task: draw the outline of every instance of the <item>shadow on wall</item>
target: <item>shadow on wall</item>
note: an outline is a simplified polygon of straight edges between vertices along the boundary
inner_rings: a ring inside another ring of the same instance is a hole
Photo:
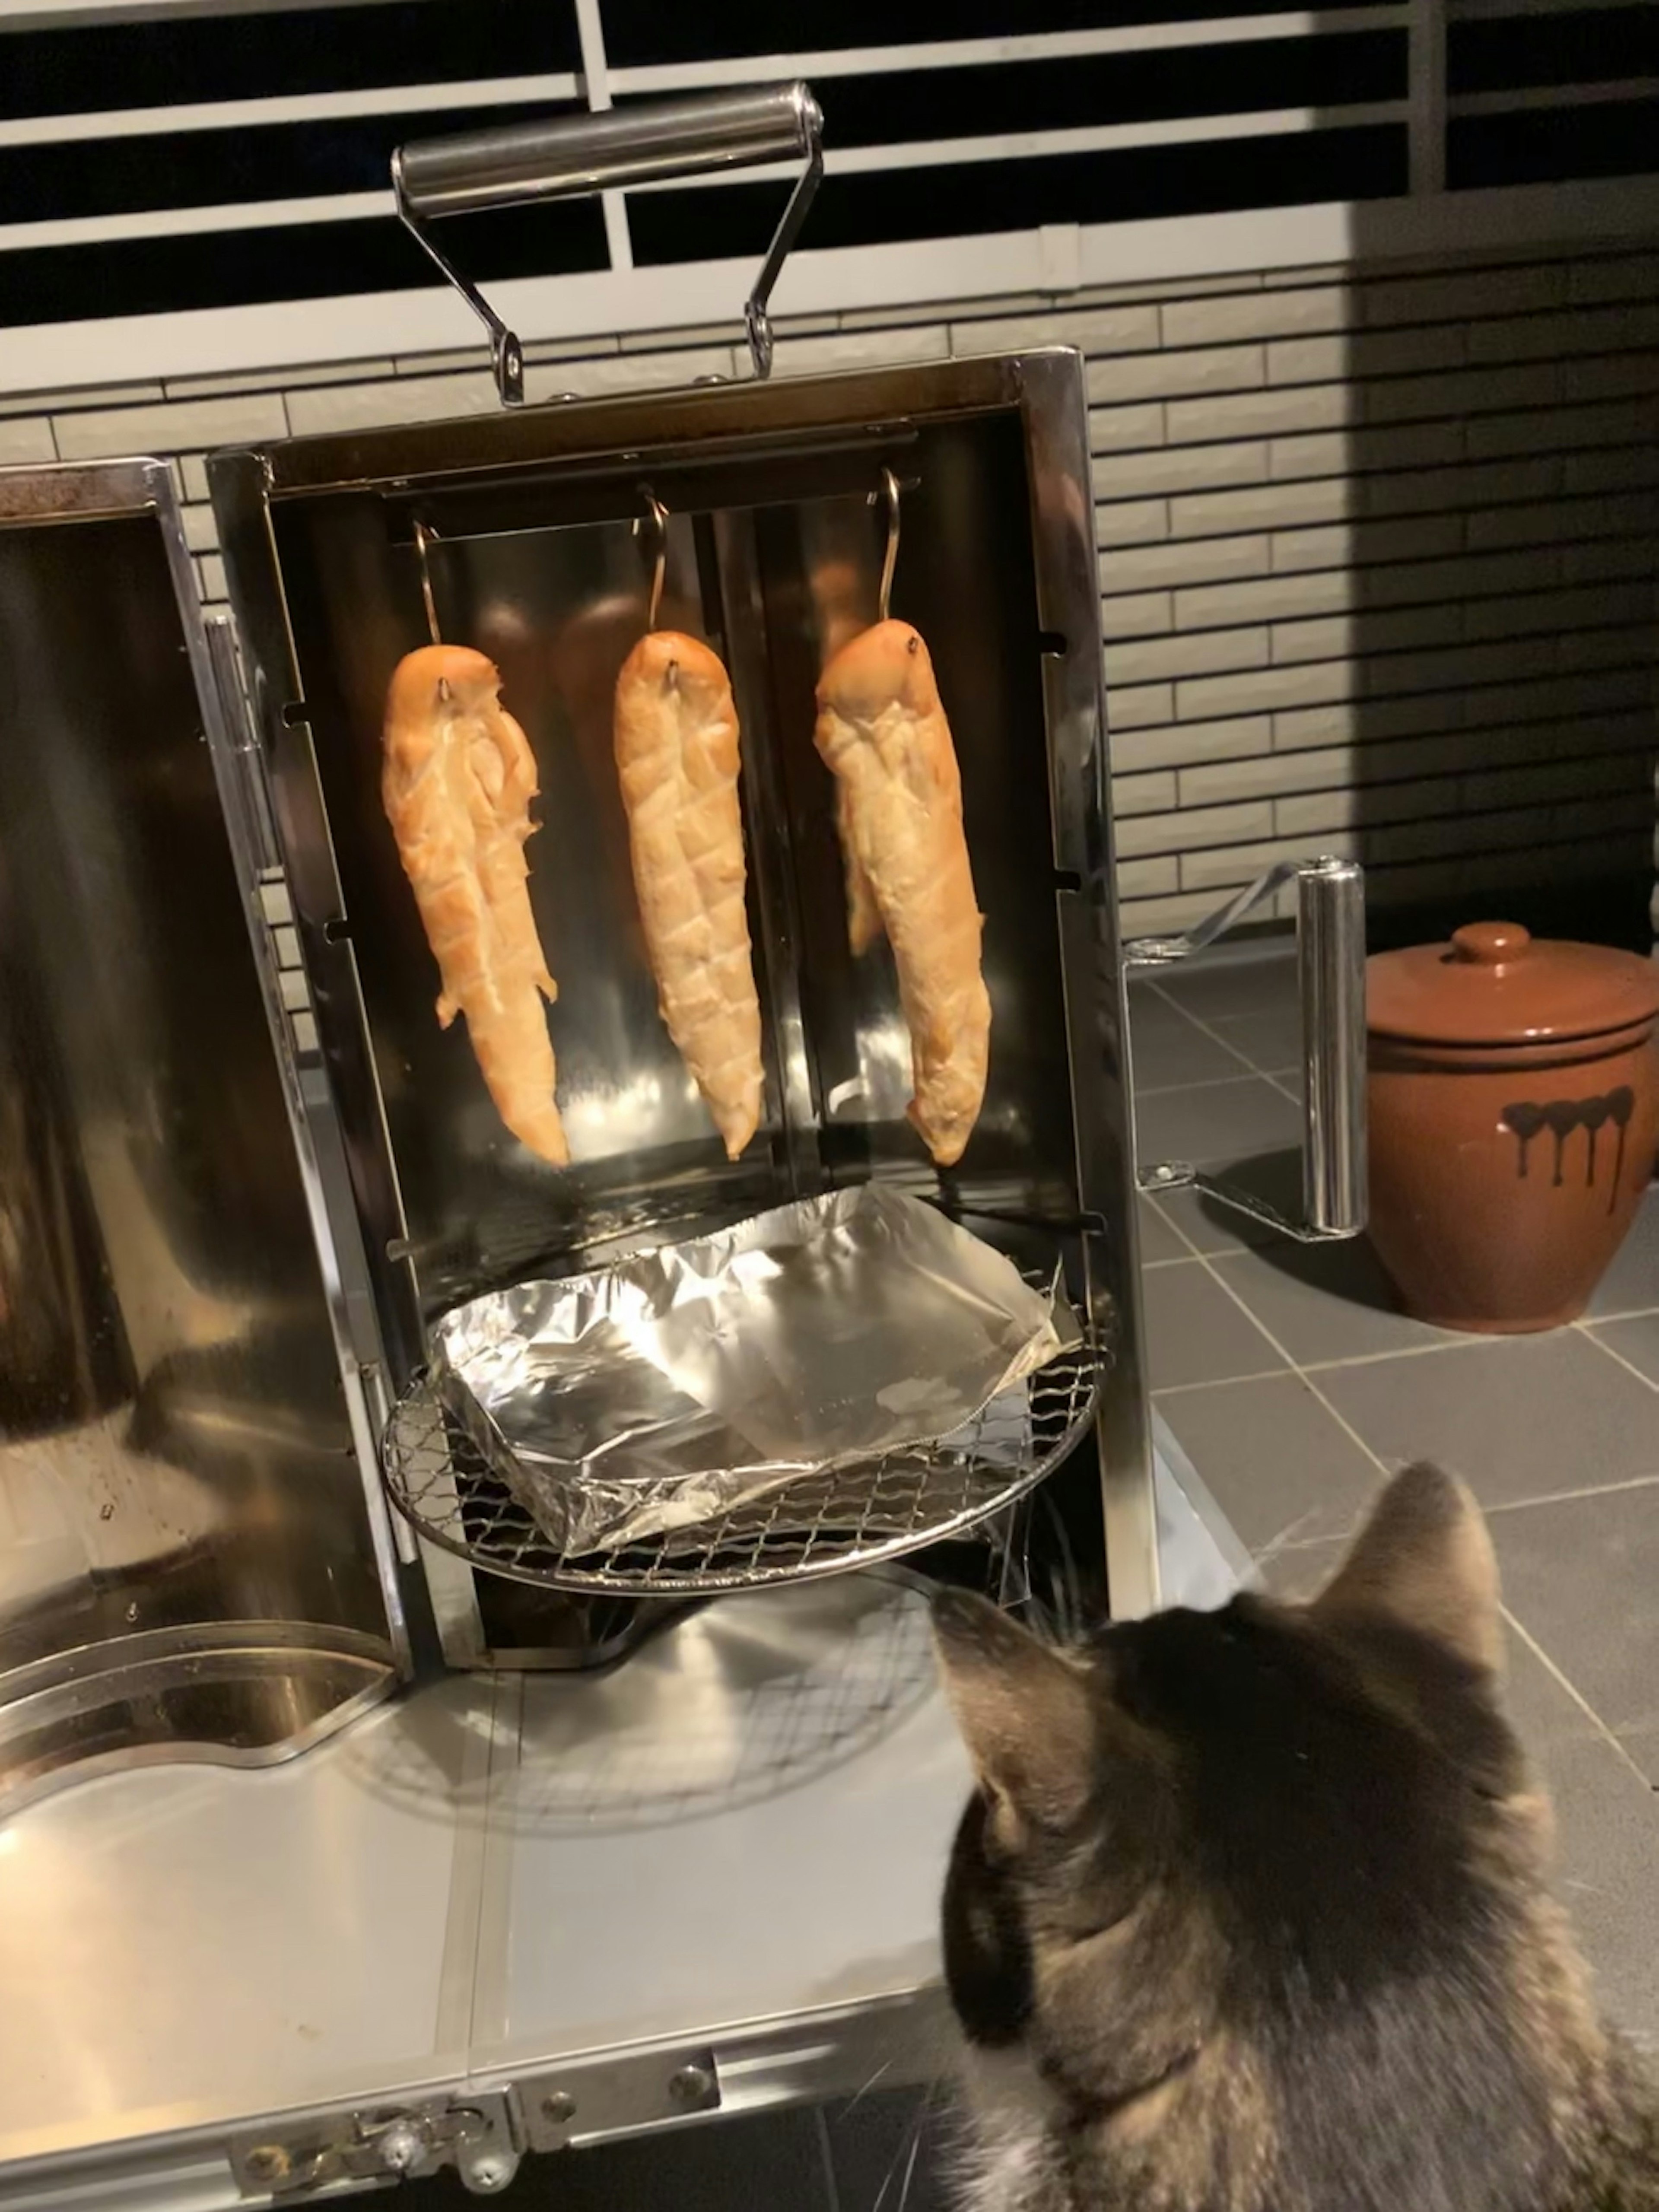
[[[1656,773],[1659,709],[1659,252],[1650,239],[1484,257],[1409,275],[1374,258],[1381,214],[1361,205],[1353,217],[1354,276],[1340,347],[1346,395],[1345,565],[1334,587],[1353,653],[1354,696],[1337,717],[1352,763],[1349,821],[1331,823],[1369,867],[1372,945],[1422,941],[1475,917],[1502,914],[1534,931],[1650,949],[1654,933]],[[1655,164],[1609,108],[1565,105],[1462,112],[1457,97],[1574,72],[1571,51],[1533,54],[1525,26],[1470,19],[1446,33],[1450,119],[1417,160],[1447,191],[1550,182]],[[1285,802],[1285,827],[1322,820],[1313,798]],[[1275,717],[1275,750],[1296,744],[1302,724],[1291,714]],[[1269,356],[1292,381],[1298,354],[1293,339]]]

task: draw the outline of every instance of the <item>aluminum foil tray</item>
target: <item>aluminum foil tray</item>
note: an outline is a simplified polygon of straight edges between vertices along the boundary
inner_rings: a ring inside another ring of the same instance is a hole
[[[967,1531],[1016,1501],[1061,1462],[1087,1429],[1110,1358],[1110,1334],[1096,1320],[1076,1344],[1005,1392],[941,1443],[852,1458],[700,1521],[617,1549],[578,1553],[556,1547],[499,1475],[431,1374],[421,1376],[396,1407],[382,1440],[382,1466],[392,1502],[422,1535],[484,1571],[531,1584],[638,1595],[711,1593],[800,1579],[864,1566]],[[1025,1267],[1026,1280],[1046,1293],[1054,1269]]]

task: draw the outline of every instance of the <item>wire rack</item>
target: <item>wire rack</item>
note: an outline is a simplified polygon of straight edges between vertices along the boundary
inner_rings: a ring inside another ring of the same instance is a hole
[[[1009,1449],[1006,1396],[941,1444],[911,1447],[802,1477],[707,1520],[611,1551],[574,1554],[556,1547],[483,1456],[427,1376],[418,1379],[396,1407],[381,1442],[383,1473],[394,1504],[423,1536],[490,1573],[536,1585],[634,1595],[718,1592],[797,1580],[864,1566],[963,1532],[1014,1502],[1060,1463],[1079,1441],[1091,1419],[1110,1355],[1106,1332],[1094,1327],[1083,1343],[1026,1378],[1018,1449]]]

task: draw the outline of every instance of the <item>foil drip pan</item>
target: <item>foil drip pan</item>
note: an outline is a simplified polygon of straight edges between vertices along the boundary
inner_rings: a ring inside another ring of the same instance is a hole
[[[434,1333],[434,1360],[396,1407],[383,1438],[382,1463],[392,1501],[422,1534],[488,1571],[559,1588],[643,1594],[725,1590],[869,1564],[963,1531],[1013,1502],[1065,1456],[1088,1425],[1110,1348],[1102,1328],[1079,1326],[1065,1298],[1056,1263],[1017,1271],[1011,1261],[921,1202],[872,1185],[775,1209],[735,1228],[586,1276],[501,1291],[452,1314]]]

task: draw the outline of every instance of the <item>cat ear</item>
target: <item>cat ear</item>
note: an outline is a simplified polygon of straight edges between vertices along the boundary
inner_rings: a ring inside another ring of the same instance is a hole
[[[1389,1482],[1338,1572],[1309,1609],[1332,1625],[1358,1618],[1381,1618],[1432,1641],[1465,1662],[1496,1673],[1502,1669],[1504,1651],[1498,1565],[1484,1518],[1468,1488],[1430,1465],[1409,1468]]]
[[[1100,1716],[1096,1698],[1079,1667],[1021,1627],[983,1597],[944,1589],[932,1602],[933,1626],[946,1692],[980,1782],[991,1795],[1042,1826],[1060,1826],[1080,1814],[1093,1785],[1100,1752]]]

